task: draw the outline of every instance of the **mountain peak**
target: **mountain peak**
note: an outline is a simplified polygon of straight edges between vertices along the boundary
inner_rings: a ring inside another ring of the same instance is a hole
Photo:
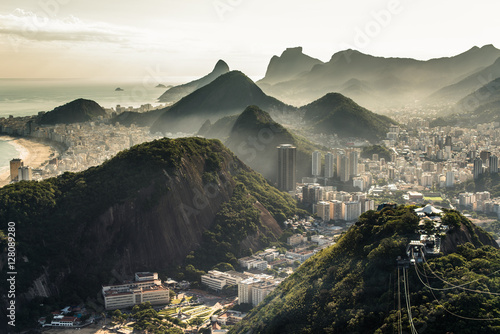
[[[339,93],[329,93],[321,98],[311,103],[300,108],[305,112],[305,119],[317,133],[336,134],[340,137],[350,137],[354,136],[376,141],[382,138],[388,130],[390,124],[396,123],[388,117],[376,114],[358,105],[351,99]]]
[[[286,48],[283,52],[281,56],[282,57],[286,55],[295,55],[302,54],[303,48],[299,46],[300,47]]]
[[[220,72],[225,73],[230,71],[228,70],[230,70],[228,65],[224,60],[220,59],[216,64],[212,72]]]
[[[174,103],[198,89],[203,87],[207,85],[213,81],[221,75],[229,72],[229,67],[226,62],[222,60],[218,60],[212,72],[201,78],[178,86],[172,87],[166,91],[159,97],[158,102],[167,102]]]
[[[257,106],[253,105],[249,106],[248,106],[238,118],[235,124],[235,125],[241,123],[248,123],[250,122],[255,123],[268,124],[275,123],[274,121],[269,114],[265,111],[264,111]]]
[[[474,53],[478,53],[491,52],[500,51],[492,44],[488,44],[484,45],[482,47],[474,46],[465,52],[463,53],[465,54]]]
[[[279,57],[275,55],[271,59],[266,72],[265,77],[258,83],[275,84],[281,82],[287,81],[301,74],[306,73],[312,69],[316,65],[324,63],[320,60],[309,56],[303,53],[303,48],[299,46],[285,49]]]

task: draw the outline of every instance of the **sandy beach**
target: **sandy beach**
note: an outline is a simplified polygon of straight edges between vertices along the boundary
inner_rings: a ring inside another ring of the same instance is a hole
[[[38,168],[46,163],[51,157],[52,153],[57,154],[57,150],[50,146],[36,141],[23,138],[17,138],[1,135],[0,140],[7,141],[15,147],[24,163],[24,166],[28,166],[34,168]],[[10,182],[10,169],[8,169],[0,174],[0,187],[2,187]]]

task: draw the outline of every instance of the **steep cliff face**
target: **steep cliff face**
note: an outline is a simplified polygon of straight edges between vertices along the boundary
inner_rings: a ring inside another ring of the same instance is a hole
[[[472,223],[467,224],[461,224],[459,228],[452,229],[450,232],[448,232],[441,245],[441,251],[445,254],[449,254],[457,252],[458,246],[462,245],[466,243],[472,243],[474,246],[479,247],[484,245],[488,245],[498,249],[500,247],[493,238],[486,232]]]
[[[218,175],[217,183],[203,184],[203,161],[194,162],[190,159],[184,159],[181,166],[175,175],[163,175],[156,179],[147,187],[140,190],[138,198],[110,207],[93,222],[88,223],[85,233],[86,239],[95,240],[94,246],[86,249],[87,255],[93,259],[114,252],[117,259],[114,268],[120,272],[131,272],[153,268],[163,268],[169,265],[181,263],[189,252],[197,247],[200,243],[203,231],[209,228],[222,203],[228,201],[231,196],[235,183],[232,179],[231,170],[221,170]],[[163,188],[167,192],[157,197],[153,196],[155,187]]]

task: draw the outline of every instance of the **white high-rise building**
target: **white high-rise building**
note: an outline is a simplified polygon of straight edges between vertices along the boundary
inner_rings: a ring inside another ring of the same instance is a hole
[[[325,177],[328,178],[332,178],[334,175],[334,155],[331,153],[327,153],[325,156]]]
[[[345,220],[348,221],[353,221],[357,219],[361,214],[361,203],[358,201],[353,201],[345,203]]]
[[[341,158],[337,159],[338,163],[340,162],[340,169],[338,169],[340,173],[339,175],[340,179],[341,182],[345,182],[349,181],[350,177],[349,166],[349,158],[345,155],[340,155],[340,157]]]
[[[316,177],[321,175],[321,153],[318,151],[314,151],[312,154],[312,175]]]
[[[357,151],[351,151],[349,154],[349,173],[351,177],[359,175],[358,174],[358,162],[359,156]]]
[[[495,155],[491,155],[489,158],[489,167],[490,173],[498,173],[498,157]]]

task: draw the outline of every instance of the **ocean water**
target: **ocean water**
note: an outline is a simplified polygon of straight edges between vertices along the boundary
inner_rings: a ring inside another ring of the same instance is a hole
[[[0,138],[0,174],[1,174],[6,171],[9,167],[9,163],[11,159],[17,158],[21,155],[20,154],[14,147],[15,146],[10,145],[8,141],[2,140]]]
[[[156,101],[166,88],[156,88],[155,82],[127,81],[109,81],[81,79],[0,79],[0,117],[33,115],[41,111],[50,111],[56,107],[80,98],[92,99],[105,108],[116,107],[116,105],[137,107],[143,104],[150,103],[155,106],[161,104]],[[166,85],[179,83],[170,81],[162,84]],[[124,91],[114,91],[118,87]]]
[[[11,115],[15,117],[34,115],[41,111],[50,111],[56,107],[80,98],[92,99],[105,108],[114,108],[118,105],[138,107],[143,104],[149,103],[155,106],[161,105],[156,101],[166,90],[166,88],[156,88],[157,82],[141,78],[136,80],[131,79],[123,80],[62,79],[0,79],[0,117],[7,117]],[[0,140],[0,172],[8,168],[10,160],[19,156],[14,147],[7,142]],[[187,82],[193,78],[171,78],[161,83],[167,86]],[[114,91],[118,86],[124,91]]]

